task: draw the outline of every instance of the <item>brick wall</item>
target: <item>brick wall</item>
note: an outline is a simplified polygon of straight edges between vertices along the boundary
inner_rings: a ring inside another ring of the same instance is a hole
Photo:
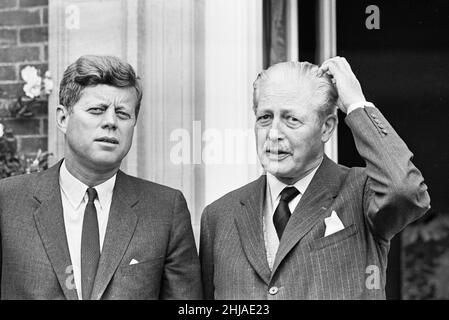
[[[48,117],[47,106],[43,105],[32,109],[34,116],[26,119],[17,119],[12,117],[9,111],[17,100],[18,95],[23,95],[23,82],[20,75],[22,68],[28,65],[34,66],[41,71],[41,76],[48,68],[48,0],[0,0],[0,123],[13,130],[14,135],[18,138],[18,145],[19,151],[29,156],[34,155],[38,149],[47,150],[47,121]]]

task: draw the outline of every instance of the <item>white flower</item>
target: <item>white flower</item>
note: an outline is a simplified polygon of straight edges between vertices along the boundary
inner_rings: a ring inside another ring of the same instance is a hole
[[[25,82],[29,82],[33,83],[41,80],[41,79],[36,68],[31,66],[26,66],[26,67],[22,69],[21,74],[22,77]]]
[[[24,91],[27,96],[31,98],[34,98],[40,95],[41,89],[41,83],[39,82],[40,83],[29,84],[31,83],[26,83],[23,88]]]
[[[34,67],[28,66],[23,69],[22,68],[21,75],[22,77],[25,82],[23,89],[26,95],[31,98],[34,98],[40,95],[42,80],[42,79],[38,74],[38,70]]]
[[[4,133],[4,125],[0,123],[0,138],[3,137]]]

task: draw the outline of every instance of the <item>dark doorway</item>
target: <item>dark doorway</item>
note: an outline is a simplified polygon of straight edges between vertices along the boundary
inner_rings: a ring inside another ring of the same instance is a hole
[[[413,162],[421,171],[429,188],[432,204],[432,212],[449,212],[449,202],[445,185],[449,177],[449,150],[447,146],[449,117],[449,78],[449,2],[445,0],[396,0],[380,1],[346,0],[337,2],[337,54],[347,58],[360,81],[367,100],[373,102],[382,112],[415,155]],[[387,273],[387,299],[398,299],[402,298],[401,267],[401,243],[399,234],[392,242]],[[351,133],[344,123],[343,115],[340,115],[340,125],[338,134],[339,162],[347,166],[364,165],[356,151]],[[380,29],[368,29],[364,23],[370,14],[364,12],[369,5],[377,5],[380,15]]]

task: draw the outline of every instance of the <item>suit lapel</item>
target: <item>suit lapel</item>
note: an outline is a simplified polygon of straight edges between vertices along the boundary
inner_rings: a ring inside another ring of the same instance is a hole
[[[264,174],[250,186],[247,193],[243,194],[240,202],[242,206],[241,209],[236,212],[235,220],[244,251],[251,265],[261,278],[268,284],[270,276],[270,270],[267,261],[263,235],[263,206],[265,195],[266,176]]]
[[[136,190],[130,180],[123,172],[119,171],[117,174],[106,232],[98,268],[91,297],[94,299],[100,299],[108,285],[118,266],[131,240],[137,224],[138,218],[133,208],[138,203],[138,190]]]
[[[273,276],[282,261],[294,246],[319,222],[324,220],[326,212],[334,197],[338,194],[338,190],[341,182],[341,172],[338,166],[325,155],[323,161],[294,211],[286,227],[278,249],[273,267]]]
[[[73,273],[72,264],[68,247],[63,214],[63,210],[59,182],[59,170],[62,160],[55,165],[43,173],[38,178],[38,182],[33,197],[37,202],[38,206],[33,214],[38,232],[50,261],[56,274],[59,283],[64,294],[67,299],[74,300],[78,300],[77,292],[73,285]]]

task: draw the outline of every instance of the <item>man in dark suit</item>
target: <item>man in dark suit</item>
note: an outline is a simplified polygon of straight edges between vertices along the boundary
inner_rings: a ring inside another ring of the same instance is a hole
[[[60,104],[57,109],[57,125],[65,135],[65,157],[49,170],[36,174],[17,176],[0,181],[0,253],[1,299],[202,299],[200,266],[193,235],[188,208],[181,192],[161,185],[129,176],[119,170],[121,162],[130,148],[142,97],[141,86],[131,66],[115,57],[101,56],[83,56],[66,69],[60,87]]]
[[[387,258],[391,238],[408,224],[423,215],[430,206],[430,199],[421,172],[411,163],[412,153],[373,103],[366,102],[358,81],[344,58],[336,57],[327,61],[320,67],[307,63],[292,62],[277,64],[262,72],[254,83],[254,109],[256,117],[255,132],[259,159],[266,172],[259,179],[226,195],[205,208],[201,223],[200,255],[203,277],[203,290],[206,298],[225,299],[384,299]],[[336,104],[347,115],[345,121],[353,133],[357,149],[367,164],[365,168],[348,168],[334,163],[324,153],[324,144],[328,141],[337,125]]]

